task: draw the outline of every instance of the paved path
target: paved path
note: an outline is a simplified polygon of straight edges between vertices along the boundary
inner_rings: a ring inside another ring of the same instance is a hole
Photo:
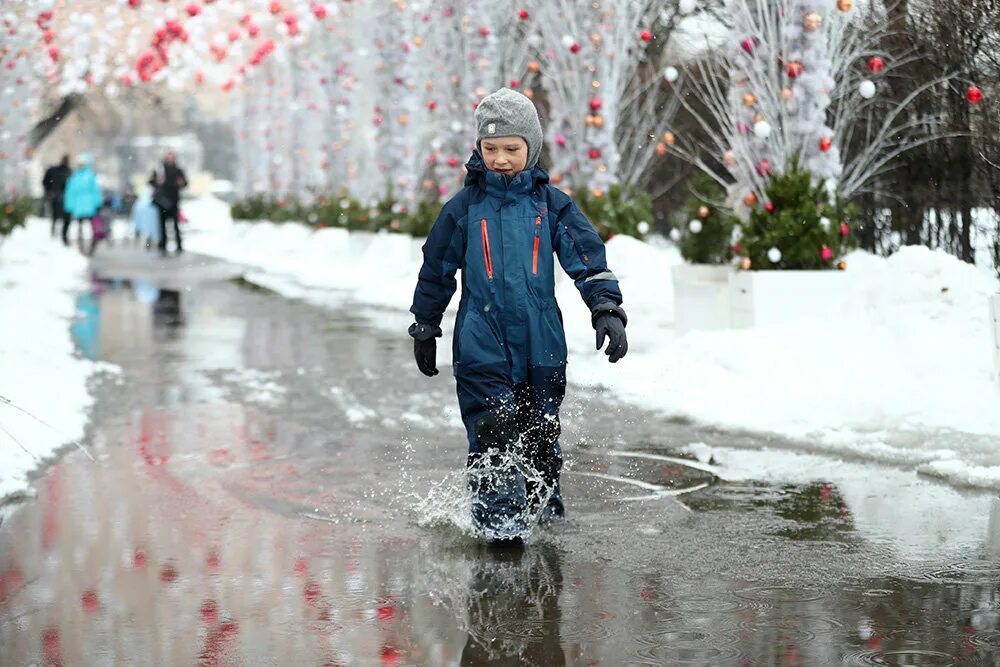
[[[778,442],[713,432],[613,403],[596,393],[571,390],[564,419],[568,467],[563,484],[570,520],[534,536],[523,551],[485,549],[462,534],[464,440],[448,375],[428,381],[414,371],[404,331],[380,328],[372,322],[405,318],[402,314],[322,309],[228,280],[240,270],[195,255],[159,260],[118,248],[98,254],[94,291],[79,298],[89,316],[74,328],[83,353],[121,365],[123,373],[102,377],[87,440],[99,463],[71,452],[37,479],[35,499],[0,510],[0,665],[139,665],[920,665],[997,664],[1000,659],[996,501],[986,496],[965,494],[888,469],[783,453]],[[678,460],[677,449],[695,441],[716,449],[742,481],[726,481],[715,466]]]

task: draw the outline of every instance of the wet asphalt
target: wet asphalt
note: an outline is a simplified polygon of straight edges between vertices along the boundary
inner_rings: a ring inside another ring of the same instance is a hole
[[[466,448],[449,373],[427,380],[413,368],[405,313],[370,310],[344,300],[325,308],[259,288],[238,268],[199,256],[157,257],[120,247],[102,250],[94,260],[92,289],[76,299],[80,315],[71,330],[81,354],[120,366],[92,380],[96,400],[85,440],[98,463],[71,451],[35,478],[32,498],[0,509],[0,665],[1000,665],[1000,508],[990,495],[958,491],[887,468],[790,454],[785,444],[759,435],[715,431],[617,403],[604,392],[571,387],[563,414],[567,521],[533,533],[524,549],[487,548],[466,535],[467,507],[461,470]],[[698,462],[680,451],[693,442],[716,458]]]

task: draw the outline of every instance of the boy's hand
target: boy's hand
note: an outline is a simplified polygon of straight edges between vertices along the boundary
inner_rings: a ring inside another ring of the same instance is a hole
[[[622,308],[610,302],[596,306],[592,312],[592,322],[596,332],[596,349],[600,350],[604,345],[605,339],[609,339],[605,352],[608,356],[611,363],[615,363],[626,355],[628,348],[627,337],[625,331],[625,326],[628,320]]]
[[[442,335],[441,329],[436,326],[417,322],[411,325],[408,331],[409,335],[414,338],[414,356],[418,368],[425,376],[432,377],[440,373],[436,367],[436,338]]]

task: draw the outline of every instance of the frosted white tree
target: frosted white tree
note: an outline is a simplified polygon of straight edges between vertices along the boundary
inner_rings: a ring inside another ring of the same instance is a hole
[[[546,131],[553,173],[574,187],[584,185],[602,191],[621,180],[621,154],[618,135],[624,109],[621,101],[636,102],[638,98],[628,99],[628,88],[642,59],[662,2],[651,0],[611,0],[601,3],[582,3],[569,0],[535,0],[530,9],[537,36],[535,43],[549,105],[549,115]]]
[[[38,97],[42,91],[40,76],[41,71],[51,68],[50,56],[41,54],[32,47],[39,38],[39,29],[33,21],[21,21],[19,16],[12,12],[5,12],[0,19],[0,25],[4,32],[4,39],[0,51],[0,200],[11,198],[25,193],[28,185],[28,165],[30,154],[28,135],[34,120]]]
[[[730,188],[732,207],[740,214],[763,197],[769,175],[786,171],[795,163],[810,171],[814,178],[846,199],[863,190],[899,153],[936,138],[935,119],[908,117],[906,111],[915,96],[937,84],[931,82],[890,110],[883,119],[872,119],[867,101],[877,94],[877,83],[863,75],[857,64],[874,55],[881,31],[869,21],[862,30],[853,0],[726,0],[722,16],[729,24],[728,36],[712,56],[697,61],[688,80],[700,107],[682,97],[682,103],[700,125],[707,144],[678,135],[671,152],[711,175],[717,182]],[[845,165],[841,153],[861,124],[868,126],[866,147]],[[884,59],[869,63],[875,73],[885,66]],[[729,174],[716,169],[721,163]]]

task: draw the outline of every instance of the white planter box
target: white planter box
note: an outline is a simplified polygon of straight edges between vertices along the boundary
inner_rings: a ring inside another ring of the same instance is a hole
[[[720,330],[732,328],[729,280],[732,270],[729,266],[721,265],[684,264],[672,267],[672,279],[674,291],[674,324],[676,332],[681,333],[693,330]]]
[[[998,379],[1000,379],[1000,293],[990,297],[991,330],[993,335],[994,357],[994,363]]]
[[[819,315],[839,307],[845,298],[845,275],[842,271],[740,271],[730,274],[729,281],[732,310],[732,327],[737,328],[764,326]]]

